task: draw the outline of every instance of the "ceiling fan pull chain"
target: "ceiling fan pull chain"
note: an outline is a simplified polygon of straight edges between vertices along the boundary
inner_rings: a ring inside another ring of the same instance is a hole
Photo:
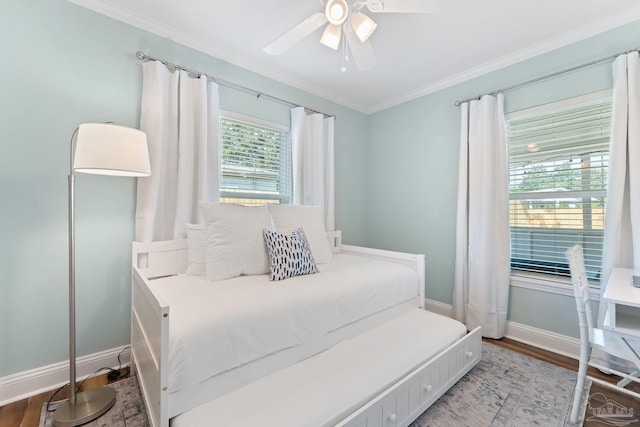
[[[346,69],[346,64],[349,60],[348,56],[348,52],[346,38],[346,34],[343,33],[343,37],[342,35],[343,41],[343,53],[342,66],[340,71],[343,73],[346,72],[347,68]]]

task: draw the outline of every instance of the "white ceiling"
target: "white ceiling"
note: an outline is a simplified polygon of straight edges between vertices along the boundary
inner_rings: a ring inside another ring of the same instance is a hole
[[[69,0],[75,3],[251,70],[365,113],[372,113],[482,74],[625,24],[640,19],[640,5],[638,0],[466,0],[463,8],[453,13],[433,14],[369,14],[379,25],[370,40],[379,62],[372,70],[358,71],[354,64],[348,64],[346,72],[341,73],[342,59],[341,49],[334,51],[318,43],[324,26],[279,56],[269,56],[261,49],[313,13],[324,11],[319,0]],[[154,57],[154,51],[144,52]]]

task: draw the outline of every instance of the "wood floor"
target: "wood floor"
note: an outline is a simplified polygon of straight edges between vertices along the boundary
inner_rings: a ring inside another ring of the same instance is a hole
[[[19,401],[0,407],[0,427],[38,427],[42,405],[46,403],[52,396],[55,390],[39,394],[23,400]],[[81,391],[95,388],[103,386],[112,382],[107,378],[107,374],[103,374],[89,379],[82,385]],[[69,396],[69,387],[67,386],[55,396],[55,401],[68,398]],[[127,368],[122,368],[120,380],[126,378]]]
[[[54,391],[50,391],[16,402],[0,407],[0,427],[38,427],[41,408],[51,397]],[[572,370],[577,371],[577,360],[506,338],[499,340],[483,339],[484,342],[492,344]],[[624,408],[630,409],[640,418],[640,401],[626,395],[610,390],[598,385],[594,384],[590,392],[590,403],[592,408],[601,406],[609,399]],[[89,379],[83,386],[84,390],[102,386],[111,382],[107,378],[106,374]],[[593,409],[587,408],[584,426],[588,427],[611,426],[595,418],[589,419],[593,414]],[[617,381],[617,377],[611,377],[591,368],[589,374],[595,377],[600,378],[612,383]],[[54,397],[57,400],[68,397],[68,387]],[[632,390],[640,392],[640,387],[633,383]],[[640,427],[640,420],[629,425]]]

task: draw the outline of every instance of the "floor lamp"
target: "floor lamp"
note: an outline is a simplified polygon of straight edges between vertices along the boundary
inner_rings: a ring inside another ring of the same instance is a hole
[[[70,427],[84,424],[104,414],[114,405],[116,398],[114,389],[107,387],[103,387],[76,394],[76,353],[75,310],[75,172],[82,173],[132,177],[150,176],[150,166],[146,136],[141,130],[103,123],[86,123],[79,126],[72,136],[70,146],[70,171],[68,179],[69,245],[69,332],[70,398],[55,410],[53,422],[56,427]]]

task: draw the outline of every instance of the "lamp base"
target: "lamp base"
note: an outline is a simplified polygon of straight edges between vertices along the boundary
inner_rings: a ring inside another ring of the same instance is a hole
[[[59,427],[73,427],[87,423],[97,418],[105,413],[115,404],[116,398],[116,394],[114,389],[109,387],[100,387],[102,388],[93,389],[83,392],[77,394],[75,404],[67,401],[60,405],[55,411],[53,421],[54,426]]]

